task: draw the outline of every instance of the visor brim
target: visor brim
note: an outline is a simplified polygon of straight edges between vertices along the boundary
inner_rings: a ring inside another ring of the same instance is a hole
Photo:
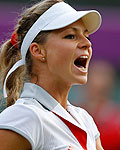
[[[91,10],[89,11],[77,11],[73,13],[72,11],[72,13],[68,13],[60,16],[55,19],[45,27],[41,30],[44,31],[46,31],[60,29],[65,27],[79,20],[80,19],[82,19],[89,33],[90,34],[91,34],[97,31],[99,28],[101,24],[101,15],[95,10]]]

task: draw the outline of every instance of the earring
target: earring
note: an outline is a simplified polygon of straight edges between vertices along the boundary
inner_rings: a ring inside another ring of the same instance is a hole
[[[42,57],[42,60],[45,60],[45,57]]]

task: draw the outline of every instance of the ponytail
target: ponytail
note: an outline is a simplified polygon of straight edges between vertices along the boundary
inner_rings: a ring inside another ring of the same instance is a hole
[[[21,57],[20,50],[19,50],[16,48],[11,44],[11,40],[9,40],[5,42],[1,48],[0,57],[0,79],[2,80],[2,84],[4,84],[4,81],[7,74],[10,69],[15,63],[16,62],[20,59],[21,59]],[[7,99],[7,106],[9,106],[15,103],[15,102],[19,97],[19,96],[23,83],[24,66],[19,67],[15,72],[14,72],[10,75],[7,81],[6,86],[8,96]]]

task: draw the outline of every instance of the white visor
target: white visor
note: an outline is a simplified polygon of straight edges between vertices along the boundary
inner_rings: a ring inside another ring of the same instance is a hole
[[[11,69],[9,71],[5,79],[4,85],[3,88],[4,97],[7,97],[6,86],[6,82],[9,75],[19,67],[25,64],[25,62],[26,54],[31,44],[37,35],[42,31],[48,31],[62,28],[67,26],[82,18],[83,21],[89,33],[90,34],[91,34],[97,31],[101,24],[101,16],[98,11],[94,10],[84,11],[77,11],[69,5],[64,2],[60,2],[55,4],[51,7],[39,17],[35,23],[34,23],[25,36],[22,43],[21,50],[22,59],[15,63]]]

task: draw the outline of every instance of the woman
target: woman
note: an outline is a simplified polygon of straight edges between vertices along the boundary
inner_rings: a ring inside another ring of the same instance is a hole
[[[92,54],[91,43],[89,40],[89,35],[97,30],[101,23],[101,19],[100,14],[96,11],[80,11],[78,12],[70,6],[61,0],[45,0],[37,4],[26,10],[19,22],[10,40],[3,45],[1,49],[1,72],[2,72],[4,96],[7,97],[7,104],[9,107],[0,114],[0,150],[42,150],[40,149],[48,150],[83,150],[102,150],[102,147],[100,143],[99,132],[91,116],[84,110],[71,105],[67,100],[69,91],[73,84],[85,84],[87,81],[88,66]],[[25,77],[29,82],[25,81],[21,95],[20,93]]]

